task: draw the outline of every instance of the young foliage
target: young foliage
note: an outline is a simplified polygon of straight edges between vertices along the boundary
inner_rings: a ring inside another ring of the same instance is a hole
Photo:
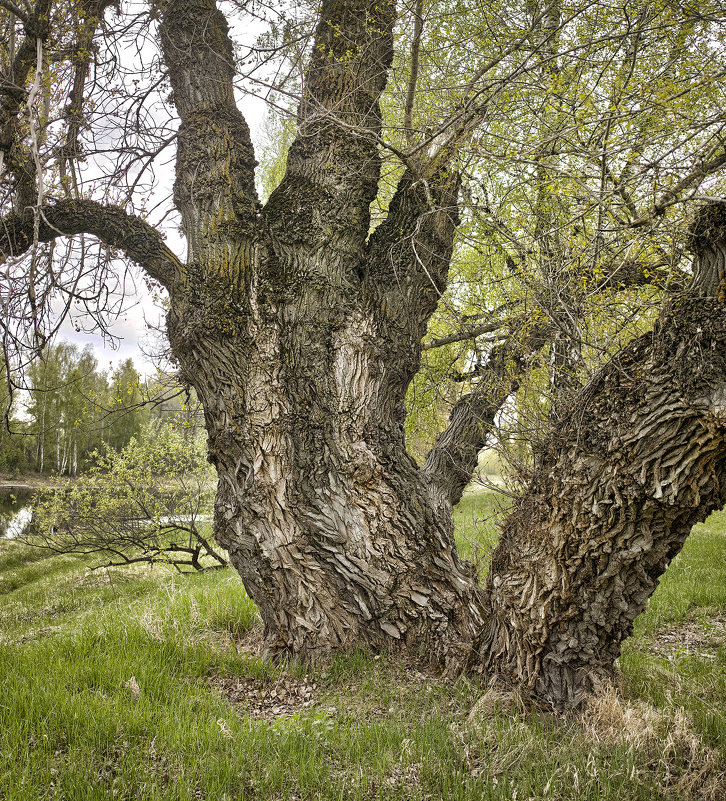
[[[76,554],[98,553],[104,560],[104,565],[117,565],[143,562],[171,564],[180,571],[186,568],[197,570],[226,565],[226,559],[210,541],[208,533],[215,472],[205,460],[203,444],[192,430],[183,430],[171,423],[160,423],[146,426],[139,438],[134,437],[120,452],[108,447],[101,453],[95,453],[96,462],[89,472],[71,485],[41,493],[34,506],[31,530],[26,539],[28,543],[59,553]]]

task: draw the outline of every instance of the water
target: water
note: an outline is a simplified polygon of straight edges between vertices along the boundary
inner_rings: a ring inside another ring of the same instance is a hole
[[[0,538],[12,539],[18,537],[29,523],[31,519],[31,501],[34,493],[28,490],[9,488],[0,488]]]

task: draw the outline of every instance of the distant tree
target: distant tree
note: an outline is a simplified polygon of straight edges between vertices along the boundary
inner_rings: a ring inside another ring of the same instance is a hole
[[[98,363],[90,348],[86,346],[74,361],[70,368],[63,392],[63,413],[65,433],[65,446],[66,460],[59,471],[75,476],[90,464],[91,454],[103,442],[103,424],[109,389],[106,373],[98,370]]]
[[[149,410],[145,403],[146,397],[141,381],[141,376],[135,368],[132,359],[126,359],[111,374],[108,399],[106,403],[108,414],[102,422],[104,439],[112,449],[121,450],[133,437],[137,437],[149,415]]]
[[[227,564],[224,554],[212,544],[208,533],[213,495],[214,471],[206,461],[203,444],[198,439],[191,443],[178,427],[167,421],[147,426],[139,437],[132,438],[120,452],[108,447],[97,456],[93,467],[70,486],[41,493],[35,501],[31,530],[24,538],[28,543],[56,553],[79,554],[97,554],[104,559],[103,565],[124,565],[142,562],[171,564],[180,571],[186,568],[201,570]]]
[[[61,440],[63,427],[61,394],[67,378],[69,356],[72,354],[72,348],[64,343],[56,346],[48,345],[42,352],[39,357],[30,367],[29,373],[30,385],[30,402],[28,406],[28,413],[31,419],[30,432],[34,435],[36,443],[36,452],[35,465],[37,470],[42,473],[54,470],[58,471],[60,467]]]
[[[75,344],[61,342],[46,344],[39,359],[29,367],[29,430],[36,442],[36,469],[41,472],[74,475],[88,465],[90,453],[105,443],[118,451],[134,437],[138,435],[149,416],[146,389],[131,359],[127,359],[111,372],[110,382],[106,373],[98,370],[98,363],[88,345],[81,352]]]
[[[0,356],[0,408],[2,415],[0,422],[0,470],[16,473],[32,469],[32,456],[29,449],[32,438],[24,436],[26,425],[16,418],[16,413],[17,400],[9,390],[4,360]]]

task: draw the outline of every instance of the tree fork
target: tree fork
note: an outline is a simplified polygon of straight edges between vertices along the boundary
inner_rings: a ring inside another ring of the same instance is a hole
[[[446,280],[456,223],[457,176],[442,176],[431,203],[423,186],[413,187],[409,175],[402,181],[389,218],[367,243],[370,205],[377,190],[381,164],[376,141],[382,123],[378,103],[392,58],[394,3],[359,0],[325,0],[299,114],[300,134],[290,150],[286,175],[258,217],[247,281],[235,282],[240,255],[229,252],[229,270],[218,270],[220,248],[233,232],[224,227],[209,228],[214,193],[199,190],[181,152],[175,195],[193,246],[185,286],[170,294],[169,339],[186,379],[195,387],[204,407],[211,459],[219,475],[214,531],[261,612],[269,654],[307,659],[350,647],[418,650],[440,665],[460,667],[481,624],[481,592],[469,567],[456,555],[451,520],[439,520],[427,498],[426,485],[405,449],[403,397],[419,362],[420,341]],[[216,61],[217,96],[232,97],[221,85],[229,75],[226,59],[230,48],[223,21],[211,0],[172,0],[166,7],[161,36],[183,125],[219,112],[195,88]],[[197,32],[178,22],[180,8],[188,9],[198,30],[211,28],[203,46],[214,49],[206,60],[188,60],[184,55]],[[389,263],[395,247],[395,267],[405,279],[406,297],[381,296],[396,291],[395,282],[378,280]],[[207,177],[226,164],[204,140],[200,151],[211,165]],[[239,146],[246,152],[246,136],[240,135]]]

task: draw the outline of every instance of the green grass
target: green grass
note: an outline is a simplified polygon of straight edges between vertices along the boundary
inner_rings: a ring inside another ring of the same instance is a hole
[[[469,679],[450,681],[419,672],[414,665],[390,657],[353,653],[308,671],[295,664],[280,669],[250,656],[244,645],[258,630],[256,611],[231,570],[184,578],[158,567],[89,572],[89,559],[49,556],[18,543],[0,542],[0,799],[213,799],[540,799],[664,799],[719,798],[726,784],[726,647],[710,637],[707,621],[726,617],[726,512],[697,528],[663,580],[621,658],[622,697],[605,696],[583,721],[561,724],[511,706],[512,698]],[[270,719],[255,718],[244,703],[233,704],[217,687],[238,682],[270,697],[271,688],[314,686],[313,704]],[[496,537],[493,523],[482,523],[497,503],[486,493],[466,495],[456,513],[457,537],[470,556],[485,561]],[[677,633],[685,625],[702,632],[709,648],[679,647]],[[675,631],[670,651],[658,638]]]
[[[510,505],[509,498],[504,494],[480,490],[475,490],[466,493],[454,511],[454,523],[457,548],[463,557],[475,562],[482,573],[486,571],[490,555],[496,544],[498,536],[497,524]]]

